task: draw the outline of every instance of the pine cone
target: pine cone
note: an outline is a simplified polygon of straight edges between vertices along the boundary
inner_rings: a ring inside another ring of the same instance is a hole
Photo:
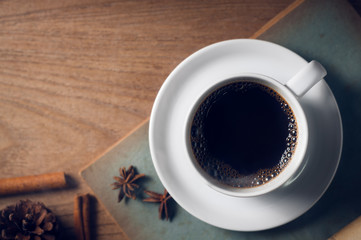
[[[9,206],[4,209],[0,212],[0,240],[55,240],[58,232],[58,224],[55,216],[50,210],[46,208],[44,204],[39,202],[34,203],[29,200],[21,200],[15,205]]]

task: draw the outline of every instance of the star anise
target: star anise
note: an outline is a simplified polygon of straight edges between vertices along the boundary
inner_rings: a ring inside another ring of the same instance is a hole
[[[125,196],[132,199],[136,199],[135,189],[139,188],[139,185],[133,182],[137,181],[136,180],[145,176],[145,174],[135,174],[134,166],[130,165],[127,171],[125,167],[119,169],[120,175],[120,177],[114,176],[114,180],[116,180],[117,181],[112,184],[113,186],[113,190],[117,189],[121,189],[120,190],[118,197],[118,202],[120,202],[124,197]]]
[[[164,191],[163,195],[161,194],[150,191],[144,191],[146,194],[150,196],[142,201],[147,202],[149,202],[160,203],[159,210],[159,218],[162,219],[163,219],[163,211],[164,213],[165,219],[168,220],[169,218],[167,205],[167,201],[171,198],[171,196],[165,188]]]

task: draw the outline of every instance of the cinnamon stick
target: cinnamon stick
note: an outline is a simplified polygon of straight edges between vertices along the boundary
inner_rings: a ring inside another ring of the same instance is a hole
[[[83,218],[83,225],[85,240],[90,240],[91,238],[90,221],[90,195],[88,194],[86,194],[82,196],[83,200],[82,214]]]
[[[74,201],[74,223],[77,240],[89,240],[91,239],[90,218],[90,197],[89,193],[84,195],[79,195],[75,196]]]
[[[34,192],[52,189],[57,189],[66,187],[66,181],[64,172],[56,172],[54,173],[49,173],[40,175],[26,176],[22,177],[8,178],[0,179],[0,196],[4,195],[8,195],[29,192]]]
[[[77,240],[85,240],[84,231],[83,217],[82,215],[83,207],[82,209],[83,201],[82,196],[77,195],[77,196],[74,197],[74,224]]]
[[[361,216],[360,216],[352,222],[336,233],[331,237],[327,240],[356,240],[360,239],[361,233]]]

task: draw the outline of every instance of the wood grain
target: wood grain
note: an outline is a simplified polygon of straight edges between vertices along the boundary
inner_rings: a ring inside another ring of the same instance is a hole
[[[148,116],[157,92],[167,76],[178,63],[193,52],[211,43],[228,39],[249,37],[268,21],[294,1],[290,0],[166,1],[113,1],[105,0],[51,1],[1,0],[0,6],[0,177],[14,177],[60,171],[65,171],[68,175],[70,185],[68,189],[4,197],[0,198],[0,209],[18,200],[26,198],[45,202],[59,217],[64,227],[64,239],[74,239],[73,198],[75,194],[89,192],[88,188],[78,175],[79,170],[94,159]],[[97,203],[94,223],[96,239],[126,239],[120,229]]]

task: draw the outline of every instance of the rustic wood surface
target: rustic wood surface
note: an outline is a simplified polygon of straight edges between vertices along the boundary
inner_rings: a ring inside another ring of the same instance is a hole
[[[76,1],[14,0],[0,0],[0,177],[12,177],[63,171],[67,173],[69,184],[67,189],[0,197],[0,209],[18,200],[28,198],[46,203],[59,217],[64,229],[64,239],[74,239],[73,198],[76,193],[85,193],[90,191],[78,174],[79,170],[92,161],[111,145],[149,116],[157,92],[171,70],[182,60],[195,51],[211,43],[228,39],[249,37],[273,17],[294,1],[288,0],[175,1],[146,1],[80,0]],[[120,229],[111,219],[100,205],[94,200],[93,234],[96,239],[126,239]],[[353,1],[356,6],[360,8],[359,2]]]

